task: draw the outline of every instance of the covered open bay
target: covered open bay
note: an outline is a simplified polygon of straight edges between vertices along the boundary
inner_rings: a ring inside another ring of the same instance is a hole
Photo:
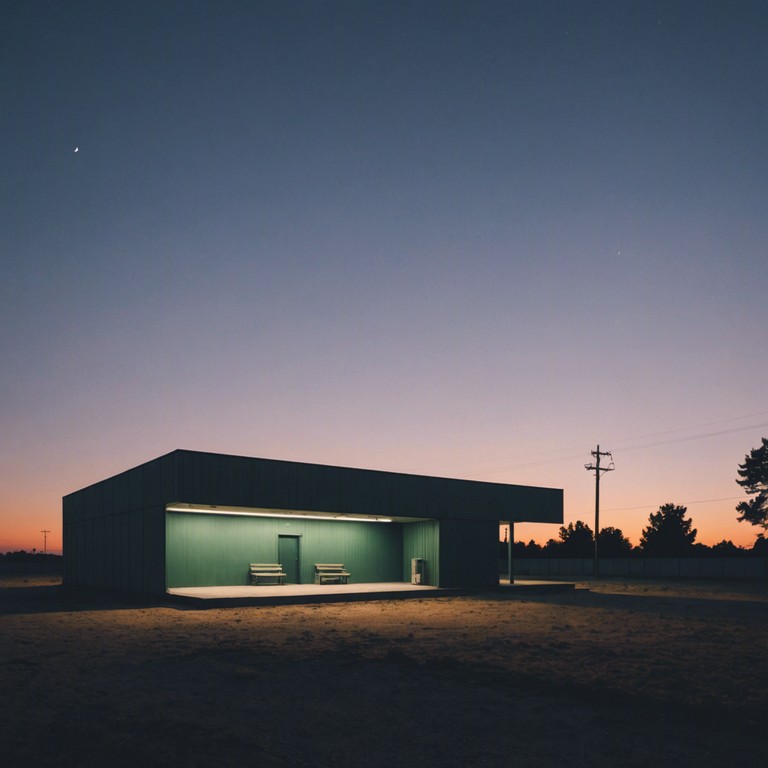
[[[601,581],[569,592],[513,593],[508,590],[443,598],[190,610],[157,603],[130,603],[83,592],[67,593],[54,579],[6,578],[0,582],[0,745],[8,765],[126,765],[147,764],[299,766],[341,762],[347,765],[536,766],[565,765],[690,766],[753,765],[766,751],[766,735],[762,723],[766,705],[768,592],[765,584]]]

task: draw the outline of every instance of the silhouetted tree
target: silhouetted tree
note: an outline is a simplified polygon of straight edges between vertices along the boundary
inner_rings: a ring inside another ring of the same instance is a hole
[[[744,462],[739,465],[737,483],[746,489],[746,493],[754,498],[739,503],[735,510],[740,513],[737,521],[745,521],[768,530],[768,438],[762,438],[762,446],[751,450],[746,456]]]
[[[713,550],[708,546],[702,543],[696,542],[691,547],[690,553],[686,553],[686,555],[690,554],[694,557],[699,557],[704,558],[713,556]]]
[[[752,554],[761,557],[768,557],[768,539],[764,538],[766,537],[762,533],[757,536],[752,548]]]
[[[561,541],[553,539],[549,539],[542,548],[542,557],[561,557],[562,543]]]
[[[541,556],[543,547],[532,539],[525,546],[525,553],[527,557],[537,557]]]
[[[628,557],[631,553],[633,548],[631,543],[623,534],[622,530],[612,527],[606,527],[600,530],[598,541],[598,551],[599,557],[615,558],[620,557]]]
[[[532,539],[527,544],[524,542],[516,541],[513,546],[513,557],[518,558],[528,558],[540,556],[543,548]]]
[[[11,551],[4,553],[0,553],[0,559],[6,562],[39,562],[48,561],[57,562],[63,560],[62,555],[51,553],[46,553],[38,552],[34,549],[31,551],[21,550]]]
[[[531,558],[540,557],[544,549],[532,539],[527,543],[520,541],[515,541],[513,545],[513,558]],[[506,560],[508,556],[508,544],[504,541],[499,541],[499,547],[500,559]]]
[[[574,523],[569,523],[568,527],[562,526],[559,530],[559,537],[560,541],[559,554],[563,557],[586,558],[591,557],[594,553],[594,540],[593,533],[588,525],[579,520]]]
[[[652,556],[667,557],[678,557],[692,554],[692,548],[698,531],[691,528],[692,522],[691,518],[686,519],[687,508],[683,506],[677,506],[669,502],[661,506],[658,511],[649,515],[649,525],[643,530],[640,540],[640,546],[644,554]]]
[[[730,540],[724,540],[712,546],[711,551],[714,556],[723,557],[732,557],[744,554],[744,550],[738,547]]]

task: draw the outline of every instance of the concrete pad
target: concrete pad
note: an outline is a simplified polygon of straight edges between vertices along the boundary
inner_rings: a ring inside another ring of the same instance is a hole
[[[433,597],[466,593],[460,590],[447,590],[425,585],[414,585],[407,583],[359,583],[355,584],[295,584],[252,586],[190,587],[168,589],[168,595],[174,598],[174,602],[182,602],[188,606],[201,608],[252,605],[276,605],[371,600]]]
[[[401,582],[390,583],[316,584],[294,584],[251,586],[241,585],[204,587],[185,587],[168,589],[167,593],[174,603],[188,607],[202,608],[342,602],[401,599],[450,597],[474,594],[485,590],[441,588],[427,585],[417,585]],[[519,591],[547,591],[574,588],[574,584],[539,581],[517,581],[512,585],[500,583],[499,589]]]
[[[413,585],[409,583],[352,583],[348,584],[292,584],[249,586],[245,585],[235,586],[188,587],[168,589],[168,594],[190,597],[206,600],[210,599],[251,597],[304,596],[346,594],[369,593],[373,591],[400,592],[436,591],[438,587],[423,585]]]
[[[523,594],[570,591],[575,589],[575,582],[550,581],[522,579],[516,578],[511,585],[508,578],[500,578],[499,588],[506,593]]]

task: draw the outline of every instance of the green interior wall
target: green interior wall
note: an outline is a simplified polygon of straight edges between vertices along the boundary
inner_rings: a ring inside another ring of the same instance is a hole
[[[438,586],[440,577],[439,560],[439,522],[435,520],[429,520],[403,524],[403,563],[402,580],[408,582],[411,578],[411,558],[424,558],[426,562],[426,584]]]
[[[299,541],[301,583],[313,583],[315,562],[342,562],[352,574],[350,581],[360,583],[410,581],[411,557],[421,557],[427,561],[427,584],[445,587],[459,586],[484,587],[498,584],[498,521],[434,520],[388,524],[216,515],[205,515],[168,512],[166,516],[166,581],[168,587],[245,585],[249,583],[248,566],[251,562],[278,563],[278,538],[282,535],[296,536]]]
[[[402,581],[403,565],[403,526],[397,524],[321,521],[240,516],[189,514],[168,512],[166,516],[166,582],[168,587],[245,585],[249,583],[248,565],[253,562],[278,563],[278,535],[298,535],[302,583],[314,583],[314,562],[343,563],[351,573],[351,583]]]

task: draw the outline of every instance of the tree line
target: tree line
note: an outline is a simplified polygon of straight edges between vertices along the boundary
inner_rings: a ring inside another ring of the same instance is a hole
[[[24,550],[11,551],[4,553],[0,553],[0,562],[54,562],[62,559],[62,555],[50,553],[42,553],[33,548],[31,552]]]
[[[696,541],[697,532],[691,518],[686,517],[687,507],[666,503],[649,516],[648,524],[642,532],[639,545],[633,546],[620,529],[612,527],[601,528],[598,535],[598,553],[600,558],[620,558],[636,556],[655,557],[728,557],[751,556],[768,557],[768,540],[763,533],[759,533],[752,548],[737,547],[728,539],[709,547]],[[768,531],[768,438],[762,438],[762,445],[747,454],[743,463],[738,466],[736,482],[743,487],[750,498],[737,504],[738,521],[748,523]],[[581,520],[559,528],[558,539],[551,539],[543,546],[532,540],[528,543],[514,542],[513,557],[590,558],[594,556],[594,531]],[[502,541],[500,549],[502,558],[507,558],[507,544]]]
[[[600,558],[653,557],[730,557],[753,556],[768,557],[768,541],[763,534],[759,534],[752,548],[737,547],[730,539],[711,546],[696,542],[697,529],[692,528],[692,518],[686,518],[687,508],[669,503],[661,506],[658,511],[650,515],[649,523],[642,533],[639,545],[634,546],[619,528],[611,527],[600,528],[598,542],[598,550]],[[592,558],[594,554],[594,533],[588,524],[580,520],[560,527],[557,539],[550,539],[543,546],[532,540],[528,542],[515,542],[513,546],[513,557],[525,558],[542,557],[567,558]],[[507,544],[503,542],[499,546],[502,558],[507,558]]]

